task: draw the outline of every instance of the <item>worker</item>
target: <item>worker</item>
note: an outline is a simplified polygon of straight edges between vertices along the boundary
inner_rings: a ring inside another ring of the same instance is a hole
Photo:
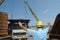
[[[48,22],[48,27],[44,28],[43,23],[41,21],[37,21],[36,24],[37,30],[35,30],[29,29],[24,26],[23,26],[21,22],[18,22],[19,26],[25,30],[26,32],[27,30],[27,33],[33,36],[34,40],[46,40],[46,38],[48,31],[50,27],[50,22]]]

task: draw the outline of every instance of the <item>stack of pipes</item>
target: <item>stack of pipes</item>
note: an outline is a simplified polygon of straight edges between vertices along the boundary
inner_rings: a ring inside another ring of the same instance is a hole
[[[0,36],[7,36],[8,34],[8,29],[7,31],[8,27],[8,14],[4,12],[0,12]]]

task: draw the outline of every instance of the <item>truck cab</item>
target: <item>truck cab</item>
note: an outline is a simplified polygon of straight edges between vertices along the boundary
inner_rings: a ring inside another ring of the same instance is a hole
[[[12,39],[17,40],[27,40],[27,32],[21,28],[19,27],[18,23],[19,21],[23,23],[22,25],[24,26],[28,26],[26,27],[29,28],[28,24],[30,20],[22,19],[18,20],[20,19],[9,19],[8,22],[10,23],[8,23],[10,31],[9,32],[9,33],[12,37]]]

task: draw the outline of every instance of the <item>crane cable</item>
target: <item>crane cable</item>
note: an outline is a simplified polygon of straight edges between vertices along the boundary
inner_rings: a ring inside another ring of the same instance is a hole
[[[26,15],[27,11],[27,8],[24,2],[25,13]],[[27,16],[26,17],[27,19]]]
[[[11,19],[15,18],[14,17],[14,2],[17,2],[13,0],[11,6],[12,4],[12,10]]]

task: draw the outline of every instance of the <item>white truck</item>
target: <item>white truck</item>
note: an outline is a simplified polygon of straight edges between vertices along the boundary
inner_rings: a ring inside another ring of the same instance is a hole
[[[10,24],[9,29],[12,29],[12,39],[15,40],[27,40],[27,35],[26,31],[25,31],[21,28],[19,27],[18,23],[19,21],[23,23],[23,26],[27,26],[28,27],[29,20],[22,19],[24,20],[20,19],[21,20],[15,19],[9,19],[11,20],[7,20],[9,21],[9,26]]]

